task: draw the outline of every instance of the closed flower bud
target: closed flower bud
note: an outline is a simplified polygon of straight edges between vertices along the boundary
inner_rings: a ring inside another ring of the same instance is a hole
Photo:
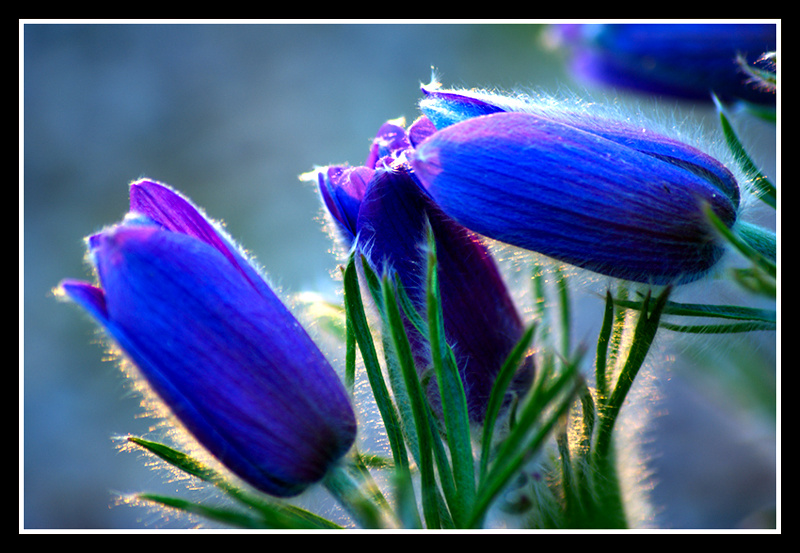
[[[177,418],[202,445],[233,472],[261,491],[278,496],[292,496],[320,479],[354,442],[356,427],[354,414],[338,376],[297,320],[238,249],[188,201],[163,185],[141,180],[131,186],[131,215],[124,221],[89,238],[90,253],[100,285],[71,280],[62,281],[61,289],[101,324]]]
[[[445,213],[477,233],[606,275],[653,284],[682,283],[699,279],[715,265],[725,250],[704,218],[703,207],[706,203],[729,228],[736,220],[740,194],[735,178],[720,162],[693,147],[628,122],[533,105],[530,101],[468,92],[441,92],[431,89],[421,108],[440,130],[416,145],[409,162],[424,188]],[[471,117],[476,105],[489,106],[495,113]]]
[[[581,79],[643,92],[710,101],[712,93],[725,100],[741,99],[760,104],[775,104],[775,94],[755,85],[751,78],[743,71],[737,60],[742,58],[747,65],[761,61],[764,54],[776,50],[776,24],[691,24],[574,24],[553,26],[548,33],[551,42],[569,51],[572,72]]]
[[[364,167],[327,167],[316,172],[324,203],[339,226],[349,228],[353,241],[348,243],[365,256],[373,270],[380,274],[393,273],[403,285],[415,307],[424,315],[426,311],[426,228],[429,223],[435,238],[445,334],[447,341],[453,348],[465,388],[470,419],[477,422],[483,419],[494,381],[505,359],[522,336],[524,328],[492,256],[481,239],[449,217],[425,194],[405,158],[414,135],[422,139],[435,130],[424,120],[407,131],[396,122],[390,122],[381,127]],[[420,374],[432,368],[427,339],[408,323],[407,330]],[[532,378],[533,363],[530,357],[520,369],[517,381],[511,386],[515,392],[523,393]],[[428,395],[436,405],[435,381]],[[363,175],[371,175],[366,187],[361,187]],[[357,188],[360,202],[351,202]]]

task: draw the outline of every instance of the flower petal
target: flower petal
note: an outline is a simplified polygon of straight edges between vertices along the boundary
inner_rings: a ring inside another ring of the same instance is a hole
[[[468,409],[472,420],[479,421],[483,419],[493,383],[504,361],[523,334],[523,325],[490,252],[480,238],[457,223],[441,211],[422,190],[407,166],[399,166],[391,169],[377,171],[362,205],[358,222],[359,227],[358,246],[369,258],[372,266],[381,272],[393,271],[403,284],[410,298],[424,316],[426,308],[426,273],[427,223],[431,225],[436,242],[439,283],[442,300],[445,335],[454,352],[467,392]],[[409,329],[421,372],[430,367],[426,341]],[[516,391],[526,389],[532,375],[532,360],[528,359],[514,387]]]
[[[732,225],[736,218],[736,204],[714,182],[663,159],[565,124],[528,113],[499,113],[466,120],[439,131],[416,149],[410,159],[419,180],[443,210],[472,231],[604,274],[637,281],[656,283],[685,282],[698,278],[715,264],[723,250],[706,227],[700,205],[706,201],[726,224]]]
[[[294,317],[277,298],[267,303],[242,275],[231,268],[220,251],[192,237],[155,228],[119,227],[98,236],[93,253],[106,299],[107,318],[101,321],[175,414],[200,442],[237,474],[263,491],[276,495],[293,495],[322,477],[332,462],[348,449],[356,432],[353,414],[337,376]],[[87,290],[71,286],[71,294]]]

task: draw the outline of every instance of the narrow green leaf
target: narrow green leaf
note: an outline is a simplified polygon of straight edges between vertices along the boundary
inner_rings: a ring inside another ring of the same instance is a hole
[[[365,256],[362,255],[360,259],[362,269],[374,304],[379,312],[384,330],[381,334],[387,373],[400,423],[400,429],[413,458],[419,463],[419,447],[413,415],[404,380],[389,332],[387,330],[389,326],[383,295],[383,282],[372,269]],[[406,297],[407,305],[411,313],[412,322],[420,317],[413,308],[410,301]],[[402,285],[397,280],[398,288]]]
[[[356,352],[357,346],[355,334],[351,324],[345,323],[345,337],[346,335],[345,345],[346,349],[345,360],[345,366],[344,381],[345,387],[351,397],[353,397],[355,384],[356,360]]]
[[[182,452],[161,443],[134,436],[128,436],[126,440],[149,451],[170,464],[183,471],[204,481],[213,483],[224,482],[225,478],[209,467],[190,456]]]
[[[383,456],[372,454],[366,454],[362,452],[357,452],[358,462],[362,464],[363,466],[381,469],[386,468],[393,468],[394,466],[393,461]]]
[[[259,497],[254,496],[233,485],[224,477],[214,470],[188,455],[164,444],[129,435],[127,440],[149,451],[179,469],[206,482],[214,484],[224,492],[241,503],[258,511],[261,524],[270,527],[315,528],[337,528],[337,525],[315,514],[295,506],[266,501]]]
[[[759,197],[763,201],[775,209],[777,202],[777,192],[775,187],[770,181],[757,167],[747,153],[732,126],[723,106],[717,97],[713,96],[718,112],[724,136],[730,149],[741,168],[752,181],[760,193]]]
[[[571,309],[570,305],[568,281],[567,276],[563,273],[559,267],[557,270],[557,290],[559,302],[561,347],[560,352],[563,357],[568,357],[571,349],[570,341],[571,337]]]
[[[611,291],[607,291],[603,323],[601,329],[598,339],[597,345],[595,367],[595,384],[599,398],[605,398],[607,395],[607,364],[609,345],[611,340],[613,324],[615,319],[614,301],[610,292]]]
[[[576,360],[568,364],[562,372],[553,379],[542,375],[537,376],[537,382],[520,414],[519,421],[504,440],[486,476],[482,481],[470,519],[470,528],[479,525],[492,503],[525,463],[539,454],[546,438],[550,435],[554,427],[566,414],[575,396],[578,386],[578,368],[580,360],[579,355]]]
[[[427,323],[417,310],[407,293],[403,284],[399,279],[394,279],[394,283],[397,295],[404,314],[409,320],[417,331],[423,336],[427,336],[428,334]]]
[[[597,439],[594,455],[600,457],[607,456],[611,446],[613,429],[619,413],[636,376],[648,353],[659,327],[660,318],[671,291],[671,287],[666,287],[656,300],[655,305],[650,310],[650,294],[645,299],[634,332],[627,358],[609,398],[600,411],[600,416]]]
[[[303,529],[292,524],[294,521],[276,519],[269,521],[262,518],[254,517],[248,514],[222,507],[209,506],[189,501],[181,498],[149,493],[141,493],[136,496],[140,500],[147,501],[195,515],[231,526],[246,529]]]
[[[402,316],[399,309],[395,290],[387,276],[383,281],[383,305],[394,350],[397,355],[414,419],[419,451],[419,468],[421,476],[422,504],[427,528],[432,529],[440,528],[438,497],[434,469],[431,422],[428,417],[427,400],[419,381],[410,344],[407,337]]]
[[[661,314],[691,317],[716,318],[737,321],[736,323],[715,325],[711,324],[693,325],[682,325],[661,321],[661,327],[674,331],[689,333],[730,333],[763,330],[775,330],[777,325],[776,320],[776,312],[772,310],[732,305],[722,305],[682,303],[667,301]],[[643,303],[626,300],[616,300],[617,304],[630,309],[641,310]]]
[[[456,524],[462,524],[474,502],[475,490],[475,477],[470,428],[465,391],[452,350],[447,345],[444,331],[442,309],[438,281],[438,267],[436,257],[435,241],[432,230],[428,227],[427,301],[429,340],[434,368],[439,388],[452,465],[454,480],[458,497],[458,505],[451,505],[451,511]]]
[[[408,470],[408,458],[398,416],[385,383],[361,298],[354,258],[351,256],[345,271],[344,281],[347,324],[352,327],[355,338],[361,352],[369,382],[385,427],[395,465],[401,470]]]
[[[506,391],[530,346],[532,341],[536,326],[531,324],[526,330],[521,338],[507,358],[497,376],[490,395],[483,426],[480,468],[481,478],[485,475],[489,461],[493,438],[494,428],[501,408],[505,400]]]
[[[717,325],[678,325],[664,322],[660,322],[661,327],[672,331],[693,334],[723,334],[738,333],[756,331],[775,331],[777,326],[776,323],[762,322],[752,322],[736,323]]]
[[[596,439],[589,458],[588,468],[592,471],[587,483],[592,485],[592,493],[581,495],[586,499],[585,508],[573,522],[583,527],[626,528],[628,523],[618,479],[614,454],[613,433],[619,414],[641,366],[644,362],[658,330],[662,312],[668,300],[672,288],[666,287],[653,304],[649,293],[645,298],[634,330],[627,357],[609,397],[598,405],[598,414]]]

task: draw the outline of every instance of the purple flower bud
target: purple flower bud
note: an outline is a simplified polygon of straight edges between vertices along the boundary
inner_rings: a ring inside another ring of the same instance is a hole
[[[458,103],[446,119],[461,121],[444,127],[419,145],[409,155],[414,172],[434,201],[450,216],[474,232],[600,273],[629,280],[659,284],[688,282],[701,277],[718,261],[724,249],[708,226],[701,210],[706,202],[727,226],[734,225],[740,196],[735,179],[721,163],[693,147],[627,123],[596,117],[576,117],[560,110],[536,110],[531,103],[525,112],[502,112],[471,118],[459,115]]]
[[[724,100],[742,99],[763,104],[774,104],[776,96],[753,85],[737,64],[737,56],[743,56],[748,64],[756,63],[765,53],[776,50],[776,24],[716,24],[622,24],[556,25],[551,29],[550,37],[553,42],[571,51],[571,68],[576,75],[583,79],[645,92],[710,101],[712,92]]]
[[[422,315],[426,313],[426,227],[430,224],[435,238],[445,333],[448,342],[454,349],[458,366],[465,384],[469,414],[472,421],[482,421],[493,383],[504,361],[523,334],[524,328],[489,250],[479,238],[443,213],[424,192],[404,158],[410,147],[409,136],[421,139],[436,130],[424,118],[407,131],[392,121],[383,126],[367,159],[368,166],[357,168],[325,168],[317,172],[322,197],[332,216],[340,222],[356,220],[355,228],[351,226],[355,249],[365,255],[372,269],[381,274],[390,271],[400,280],[412,301]],[[369,171],[372,175],[358,203],[349,204],[357,209],[343,217],[344,209],[331,209],[329,199],[344,195],[351,198],[353,175],[366,175]],[[407,330],[420,374],[433,367],[426,339],[408,323]],[[523,393],[532,378],[533,362],[528,358],[513,386],[514,391]],[[435,405],[437,401],[434,381],[429,396]]]
[[[338,376],[296,319],[242,254],[187,200],[163,185],[141,180],[131,185],[131,215],[124,221],[89,238],[90,253],[99,279],[99,286],[72,280],[62,281],[61,289],[100,323],[140,371],[160,397],[197,440],[233,472],[260,490],[276,496],[293,496],[321,477],[353,444],[356,428],[354,413]]]

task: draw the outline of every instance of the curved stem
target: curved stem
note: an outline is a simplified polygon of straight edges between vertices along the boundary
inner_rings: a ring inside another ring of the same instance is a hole
[[[741,221],[736,224],[735,229],[739,237],[754,250],[764,257],[772,261],[776,261],[776,232],[763,228],[751,223]]]

